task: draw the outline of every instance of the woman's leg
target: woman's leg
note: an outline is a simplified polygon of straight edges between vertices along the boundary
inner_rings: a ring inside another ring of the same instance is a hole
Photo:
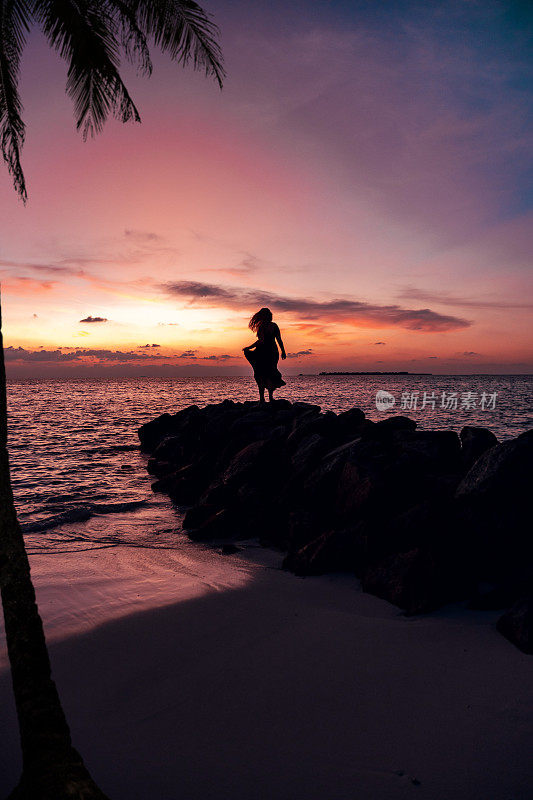
[[[264,385],[258,384],[259,394],[261,403],[265,403],[265,389]]]
[[[269,387],[268,391],[269,397],[269,401],[272,402],[273,402],[274,398],[273,395],[274,389],[270,389]]]

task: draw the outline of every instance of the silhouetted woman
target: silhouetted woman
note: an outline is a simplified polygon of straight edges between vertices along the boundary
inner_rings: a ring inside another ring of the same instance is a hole
[[[265,403],[265,389],[268,389],[269,401],[273,402],[273,391],[285,384],[277,367],[279,356],[277,341],[279,345],[282,359],[286,358],[285,350],[278,325],[273,322],[272,312],[267,308],[261,308],[257,313],[253,315],[249,323],[249,328],[256,333],[257,339],[253,344],[243,349],[245,356],[253,367],[255,379],[259,389],[260,401]]]

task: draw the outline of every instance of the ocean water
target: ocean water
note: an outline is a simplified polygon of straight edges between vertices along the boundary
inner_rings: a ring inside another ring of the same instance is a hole
[[[27,380],[8,384],[9,446],[15,502],[30,553],[45,553],[122,546],[177,548],[180,542],[181,516],[168,499],[151,491],[152,476],[146,473],[146,457],[139,452],[137,428],[162,413],[173,412],[192,404],[203,405],[229,398],[236,400],[256,399],[257,392],[253,378],[146,378],[114,380]],[[458,431],[465,425],[489,427],[502,442],[533,427],[533,376],[304,376],[288,376],[287,385],[276,396],[317,403],[325,410],[341,411],[356,406],[362,408],[369,419],[376,420],[398,413],[413,417],[421,429],[450,429]],[[381,390],[394,396],[393,408],[381,411],[376,408],[376,393]]]

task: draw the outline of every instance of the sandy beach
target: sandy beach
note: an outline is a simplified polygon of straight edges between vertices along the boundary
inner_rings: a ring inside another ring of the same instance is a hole
[[[457,605],[423,617],[405,618],[393,606],[361,592],[354,578],[339,575],[301,579],[280,570],[281,555],[249,544],[237,555],[226,556],[185,541],[179,551],[123,547],[32,557],[32,571],[50,647],[54,673],[77,746],[98,783],[113,800],[215,800],[244,799],[397,800],[414,797],[423,800],[529,800],[533,795],[533,729],[529,713],[533,699],[532,661],[494,632],[494,613],[466,611]],[[4,792],[15,784],[21,770],[15,714],[4,646],[0,690],[3,713],[0,753],[0,770]]]

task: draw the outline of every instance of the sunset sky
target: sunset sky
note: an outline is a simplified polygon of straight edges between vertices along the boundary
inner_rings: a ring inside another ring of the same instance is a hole
[[[240,351],[255,338],[247,328],[248,319],[260,306],[269,305],[281,327],[289,358],[282,368],[287,374],[325,370],[403,370],[439,373],[516,373],[533,371],[531,254],[533,249],[531,97],[531,4],[498,0],[305,2],[208,0],[202,4],[220,26],[227,76],[223,92],[205,76],[187,71],[154,52],[155,70],[149,81],[124,66],[126,82],[142,116],[142,125],[109,122],[101,136],[85,143],[75,129],[71,104],[65,95],[66,67],[37,34],[31,37],[25,54],[21,86],[28,134],[22,157],[30,196],[26,207],[17,199],[4,165],[0,173],[0,265],[6,356],[11,377],[58,375],[164,375],[245,374],[250,370]]]

